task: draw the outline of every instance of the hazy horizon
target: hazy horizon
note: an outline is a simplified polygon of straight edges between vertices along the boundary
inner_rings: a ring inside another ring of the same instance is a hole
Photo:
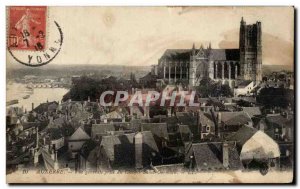
[[[293,7],[84,7],[48,7],[48,13],[50,17],[58,22],[62,28],[64,35],[64,42],[60,53],[49,65],[71,64],[76,65],[122,65],[138,66],[143,65],[148,66],[156,64],[166,49],[190,49],[194,42],[198,49],[202,43],[205,47],[211,42],[212,48],[216,49],[223,48],[238,48],[239,36],[239,29],[241,17],[243,17],[247,24],[253,24],[257,21],[261,21],[262,25],[262,29],[263,65],[294,65],[294,14]],[[13,66],[17,63],[7,53],[7,67]]]

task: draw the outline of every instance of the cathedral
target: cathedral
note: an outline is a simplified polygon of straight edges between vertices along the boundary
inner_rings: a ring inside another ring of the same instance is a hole
[[[242,17],[240,24],[239,43],[239,49],[213,49],[210,44],[206,49],[201,44],[201,48],[195,48],[194,44],[191,49],[167,49],[158,61],[158,65],[156,66],[155,71],[159,79],[163,79],[167,83],[171,84],[180,83],[185,83],[192,87],[199,85],[199,82],[204,78],[209,78],[215,81],[220,81],[224,84],[228,84],[232,87],[236,86],[240,81],[249,80],[258,83],[262,80],[262,55],[261,34],[262,36],[261,27],[261,22],[257,22],[254,24],[247,25]]]

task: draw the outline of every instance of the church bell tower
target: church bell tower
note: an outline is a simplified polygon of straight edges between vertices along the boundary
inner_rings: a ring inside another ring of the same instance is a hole
[[[261,22],[257,22],[254,24],[250,25],[246,25],[246,23],[242,17],[240,24],[240,37],[239,41],[240,57],[240,79],[249,80],[257,82],[260,82],[262,79],[262,43],[261,45],[262,40],[261,39],[262,35],[261,26]]]

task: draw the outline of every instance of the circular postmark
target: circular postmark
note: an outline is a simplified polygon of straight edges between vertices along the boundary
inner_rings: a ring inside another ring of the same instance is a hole
[[[47,64],[53,60],[60,53],[63,42],[63,34],[62,30],[60,26],[56,21],[47,19],[47,7],[9,7],[9,25],[8,32],[7,45],[8,51],[14,60],[21,64],[32,67],[36,67],[41,66]]]

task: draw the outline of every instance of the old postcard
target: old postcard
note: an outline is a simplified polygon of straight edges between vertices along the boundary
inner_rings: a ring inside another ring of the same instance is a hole
[[[7,6],[6,12],[6,183],[147,183],[151,184],[166,183],[294,183],[295,104],[294,67],[294,7],[81,7]]]

